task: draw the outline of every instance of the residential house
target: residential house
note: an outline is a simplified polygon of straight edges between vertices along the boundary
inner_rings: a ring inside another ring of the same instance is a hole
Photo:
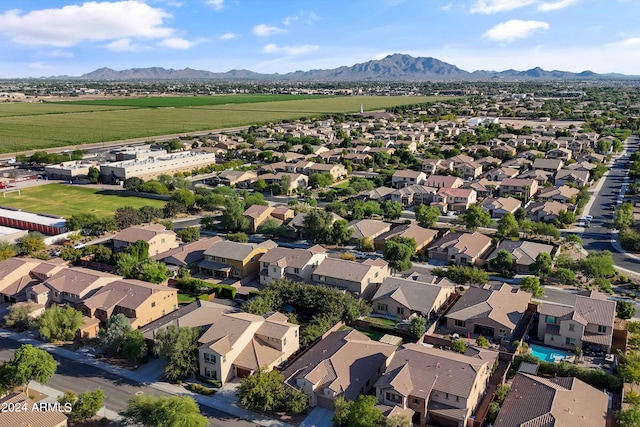
[[[559,147],[554,149],[547,151],[546,156],[549,159],[558,159],[562,160],[566,163],[568,161],[572,159],[572,152],[569,148]]]
[[[539,169],[532,169],[522,173],[517,177],[520,179],[533,179],[538,183],[538,187],[541,188],[548,182],[550,183],[553,182],[554,173],[546,171]]]
[[[477,195],[481,198],[488,197],[493,195],[495,189],[499,187],[499,182],[495,181],[491,181],[482,177],[481,179],[471,182],[465,183],[461,188],[472,189],[476,191]]]
[[[536,158],[533,163],[532,168],[537,169],[544,170],[550,172],[555,173],[561,169],[565,165],[564,161],[560,159],[544,158]]]
[[[558,187],[551,187],[542,189],[537,196],[537,200],[554,201],[566,204],[570,204],[575,203],[576,198],[580,191],[576,188],[565,185]]]
[[[243,378],[251,375],[256,371],[263,368],[272,369],[281,365],[299,350],[299,325],[289,323],[286,316],[277,312],[266,317],[259,316],[248,313],[225,313],[199,338],[199,373],[204,377],[220,381],[223,385],[235,378]]]
[[[104,286],[117,280],[122,279],[118,276],[107,273],[80,267],[65,267],[50,277],[46,279],[43,283],[49,290],[46,296],[47,302],[45,305],[67,303],[75,306]]]
[[[136,280],[127,279],[112,282],[99,289],[96,293],[82,301],[80,309],[85,316],[98,319],[102,322],[106,322],[111,316],[118,314],[124,314],[130,321],[132,328],[138,328],[156,320],[178,308],[177,290],[169,287]]]
[[[283,205],[276,205],[270,215],[274,218],[283,222],[286,222],[294,217],[294,211],[287,206]]]
[[[248,171],[224,170],[218,174],[217,181],[221,184],[232,187],[247,188],[251,187],[253,183],[259,179],[257,173],[253,171]]]
[[[414,205],[431,203],[437,191],[436,188],[423,185],[413,184],[393,191],[390,195],[391,201],[400,203],[404,207],[409,207]]]
[[[370,299],[384,279],[390,276],[391,272],[387,262],[379,258],[375,259],[368,259],[362,262],[351,261],[334,258],[326,258],[313,270],[311,280],[318,284],[336,287],[350,292],[355,296],[365,299]]]
[[[569,183],[579,186],[590,186],[590,172],[583,170],[576,170],[564,169],[558,171],[555,176],[554,181],[556,186],[566,185]]]
[[[443,213],[450,211],[464,212],[473,204],[475,204],[477,200],[477,195],[476,191],[472,189],[454,188],[441,187],[434,197],[431,205],[438,206]]]
[[[360,220],[353,220],[348,223],[348,227],[354,230],[351,239],[354,240],[369,239],[372,241],[379,236],[389,231],[392,224],[383,221],[368,219],[362,219]]]
[[[304,220],[307,214],[308,213],[301,212],[291,219],[286,225],[286,227],[294,232],[297,237],[302,238],[304,231],[305,226],[304,225]],[[332,224],[336,221],[345,219],[334,213],[331,213],[332,217],[331,224]]]
[[[453,165],[453,170],[457,171],[461,174],[464,179],[468,180],[472,180],[476,178],[482,174],[483,169],[482,165],[473,161],[468,162],[460,163]]]
[[[534,263],[539,253],[545,252],[551,254],[555,246],[545,244],[520,240],[521,241],[503,240],[487,259],[487,261],[496,258],[499,250],[505,250],[512,255],[514,262],[514,271],[519,274],[529,274],[529,266]]]
[[[470,233],[458,232],[449,232],[439,239],[427,247],[429,258],[446,261],[459,265],[479,265],[483,263],[492,246],[492,239],[484,234],[477,232]]]
[[[480,207],[491,215],[492,218],[502,218],[505,214],[510,213],[512,214],[522,206],[521,201],[512,197],[495,197],[493,198],[489,198],[480,203]]]
[[[252,205],[244,211],[243,216],[248,220],[249,224],[248,230],[252,233],[256,233],[259,226],[267,220],[270,216],[274,209],[275,208],[270,206],[256,205]]]
[[[329,173],[332,177],[334,181],[336,181],[347,176],[347,172],[345,168],[342,164],[325,164],[315,163],[310,167],[308,168],[308,172],[309,176],[318,173]]]
[[[425,186],[437,188],[447,187],[448,188],[459,188],[464,184],[464,180],[459,177],[448,175],[430,175],[424,183]]]
[[[204,253],[205,259],[198,266],[201,274],[206,273],[214,277],[227,278],[243,278],[248,277],[259,272],[259,260],[262,254],[266,253],[268,250],[277,246],[277,244],[270,240],[258,244],[252,243],[242,243],[223,240],[213,243]]]
[[[397,347],[393,345],[373,340],[356,330],[331,332],[325,337],[305,352],[283,371],[286,384],[303,391],[309,396],[309,407],[317,406],[333,410],[334,399],[339,396],[348,401],[355,400],[359,395],[367,393],[387,367],[389,361]]]
[[[386,241],[394,237],[411,238],[416,242],[416,253],[419,255],[423,255],[427,246],[437,237],[438,232],[435,230],[424,228],[415,223],[396,226],[388,232],[380,236],[374,240],[374,245],[376,250],[383,250]]]
[[[164,225],[160,224],[151,224],[149,225],[138,225],[127,228],[116,234],[112,239],[113,243],[114,251],[119,252],[141,240],[149,244],[149,255],[152,256],[178,247],[180,242],[173,230],[166,230]]]
[[[18,393],[10,393],[0,398],[0,427],[67,427],[68,425],[65,406],[63,405],[60,410],[40,409],[39,403],[34,402],[24,392]]]
[[[554,201],[543,201],[539,202],[534,202],[529,205],[527,209],[528,216],[534,221],[551,222],[556,221],[561,211],[572,211],[572,207],[573,206]]]
[[[472,416],[487,388],[493,367],[499,354],[491,350],[468,348],[468,354],[461,354],[432,347],[426,347],[419,343],[410,343],[402,346],[395,352],[387,369],[375,385],[376,395],[380,404],[393,408],[397,407],[411,419],[422,427],[429,425],[456,426],[467,426],[468,419]]]
[[[538,191],[539,186],[537,181],[532,179],[510,178],[506,178],[499,184],[499,196],[510,195],[525,197],[527,200],[533,197]]]
[[[407,279],[403,279],[392,277],[387,277],[383,281],[373,297],[371,301],[373,306],[373,312],[382,315],[399,320],[405,320],[416,314],[429,319],[446,303],[449,298],[455,291],[455,287],[452,282],[449,286],[445,283],[439,284],[433,284]]]
[[[448,170],[452,170],[453,163],[445,159],[424,159],[422,163],[422,171],[428,176],[433,175],[440,171]]]
[[[567,349],[572,351],[576,348],[584,349],[593,348],[609,353],[611,349],[614,321],[616,313],[616,302],[607,299],[607,295],[596,291],[583,291],[576,296],[573,306],[567,306],[556,304],[543,303],[540,309],[538,332],[538,339],[544,341],[545,345]]]
[[[40,283],[47,278],[64,268],[65,264],[34,259],[19,258],[13,257],[0,262],[0,302],[7,302],[14,303],[30,299],[26,292],[29,287]],[[45,299],[41,304],[45,305],[49,302]]]
[[[371,190],[365,191],[361,193],[358,197],[365,200],[370,200],[380,202],[390,200],[392,196],[390,195],[396,190],[392,188],[382,186],[384,187],[378,187]]]
[[[401,188],[406,187],[412,185],[423,185],[427,177],[425,173],[420,171],[406,170],[397,170],[392,176],[392,187],[397,188]]]
[[[222,240],[222,238],[215,235],[214,237],[202,238],[194,242],[187,243],[180,246],[158,254],[150,256],[151,259],[157,260],[162,262],[169,266],[169,268],[190,268],[197,265],[201,261],[204,259],[204,251],[210,247],[214,243]]]
[[[491,155],[501,159],[508,159],[514,157],[517,153],[517,149],[510,145],[503,144],[493,147],[491,150]]]
[[[486,286],[482,288],[470,287],[446,314],[446,321],[447,329],[457,332],[463,335],[482,335],[487,338],[499,340],[510,340],[517,326],[527,309],[531,297],[530,293],[512,287],[503,283],[499,288],[493,290]]]
[[[489,180],[499,182],[507,178],[514,178],[518,176],[520,172],[520,170],[516,168],[508,167],[501,167],[490,171],[485,174],[485,178]]]
[[[495,422],[493,427],[517,427],[538,425],[555,426],[603,427],[610,425],[608,421],[609,394],[593,387],[574,377],[565,377],[545,378],[523,373],[517,373],[512,383]]]
[[[306,249],[296,248],[292,249],[281,247],[275,247],[268,250],[260,259],[260,283],[265,285],[272,281],[284,278],[288,278],[297,281],[310,282],[312,270],[326,259],[327,255],[323,247],[316,245]]]
[[[284,190],[288,194],[298,189],[298,188],[305,189],[308,185],[308,176],[298,173],[291,173],[279,172],[274,174],[270,173],[268,174],[260,175],[259,179],[264,179],[266,184],[271,185],[282,185],[283,181],[283,178],[288,177],[289,181],[289,188]]]

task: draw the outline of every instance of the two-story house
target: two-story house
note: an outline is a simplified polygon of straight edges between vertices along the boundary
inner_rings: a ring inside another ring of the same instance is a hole
[[[554,173],[561,169],[564,165],[564,160],[558,159],[536,158],[533,163],[532,168],[537,169],[543,170]]]
[[[173,230],[166,230],[164,225],[160,224],[151,224],[149,225],[138,225],[127,228],[116,234],[113,238],[113,243],[114,251],[118,252],[123,250],[128,246],[132,245],[141,240],[149,244],[149,255],[152,256],[179,247],[180,241]]]
[[[577,196],[580,191],[576,188],[564,185],[559,187],[551,187],[541,190],[537,197],[538,200],[552,201],[556,201],[562,203],[568,204],[576,201]]]
[[[85,268],[77,267],[70,267],[62,269],[55,274],[45,280],[43,283],[48,289],[46,297],[47,301],[47,306],[53,303],[58,304],[62,304],[67,303],[75,306],[104,286],[121,278],[115,275]]]
[[[376,396],[382,405],[399,408],[422,427],[429,425],[455,426],[464,427],[476,409],[487,388],[492,369],[499,353],[489,350],[470,347],[465,354],[424,346],[419,343],[410,343],[402,346],[394,353],[386,371],[375,384]]]
[[[453,165],[453,170],[457,171],[461,174],[464,179],[471,180],[476,178],[482,174],[483,169],[482,165],[473,161],[468,162],[460,163]]]
[[[499,184],[499,195],[502,196],[508,195],[521,196],[525,197],[527,200],[534,196],[538,192],[539,186],[537,181],[533,179],[509,178],[504,178]]]
[[[198,267],[201,274],[209,274],[214,277],[227,278],[244,278],[259,272],[260,267],[259,262],[260,257],[269,250],[277,246],[275,242],[268,240],[259,244],[251,243],[242,243],[225,240],[221,240],[210,246],[204,253],[205,259],[199,263]]]
[[[426,283],[414,280],[391,277],[386,277],[372,298],[373,312],[382,315],[400,320],[404,320],[415,314],[417,314],[428,319],[441,308],[455,291],[455,285],[451,282],[441,282],[437,284]]]
[[[232,187],[249,188],[254,182],[258,180],[258,174],[253,171],[246,171],[226,170],[219,173],[216,179],[217,182],[224,185]]]
[[[477,193],[474,189],[458,188],[451,188],[442,187],[438,191],[433,200],[432,205],[439,207],[442,212],[445,213],[449,211],[454,211],[465,212],[471,205],[476,203],[477,199]]]
[[[616,302],[607,299],[606,295],[596,291],[583,291],[576,296],[573,306],[543,303],[540,309],[538,332],[538,338],[547,345],[572,350],[576,348],[596,348],[603,351],[610,352],[613,334],[613,328],[616,311]]]
[[[251,233],[255,233],[260,225],[266,221],[274,210],[274,207],[270,206],[256,205],[252,205],[244,211],[243,216],[248,219],[249,225],[249,230]]]
[[[403,207],[408,207],[420,204],[427,204],[431,202],[437,191],[437,188],[417,184],[413,184],[405,187],[398,188],[390,193],[390,201],[401,203]]]
[[[341,164],[325,164],[315,163],[308,168],[308,172],[309,176],[318,173],[329,173],[335,181],[347,176],[347,171],[345,167]]]
[[[275,247],[268,250],[260,259],[260,283],[266,286],[270,281],[284,278],[289,278],[296,281],[310,282],[311,277],[311,271],[326,259],[327,255],[324,248],[318,245],[306,249],[296,248],[293,249],[281,247]]]
[[[374,294],[376,290],[385,278],[390,276],[391,272],[387,262],[381,259],[368,259],[362,262],[357,262],[333,258],[326,258],[313,270],[311,280],[315,283],[323,285],[336,287],[350,292],[355,296],[365,299],[370,299]]]
[[[256,371],[263,368],[272,369],[283,364],[290,357],[299,350],[299,325],[289,323],[287,317],[279,312],[264,317],[244,312],[239,313],[225,313],[197,340],[201,344],[198,349],[199,363],[199,373],[204,377],[221,381],[222,385],[235,378],[243,378],[251,375]]]
[[[578,170],[562,169],[556,173],[554,178],[554,182],[556,186],[561,186],[566,185],[569,183],[579,186],[590,186],[590,172],[583,170]]]
[[[406,187],[412,185],[423,185],[427,177],[425,173],[420,171],[406,170],[397,170],[392,176],[392,187],[397,188],[401,188]]]
[[[442,260],[459,265],[480,265],[488,254],[492,246],[492,239],[484,234],[477,232],[470,233],[458,232],[449,232],[426,248],[430,259]]]
[[[430,187],[436,188],[438,189],[443,187],[452,188],[459,188],[464,184],[464,180],[459,177],[448,175],[431,175],[425,180],[424,185]]]
[[[492,218],[502,218],[505,214],[510,213],[514,214],[516,210],[522,206],[522,204],[520,200],[510,197],[498,197],[496,198],[489,198],[480,203],[480,207],[491,215]]]
[[[395,227],[388,232],[383,234],[374,240],[374,245],[376,250],[383,250],[386,241],[396,236],[400,237],[413,239],[416,243],[416,253],[422,256],[425,252],[425,248],[437,237],[438,233],[436,230],[424,228],[415,223],[405,224]]]

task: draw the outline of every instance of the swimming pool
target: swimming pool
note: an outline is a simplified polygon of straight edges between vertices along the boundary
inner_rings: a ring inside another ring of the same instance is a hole
[[[530,347],[532,355],[545,362],[553,362],[563,360],[568,358],[569,354],[564,351],[538,345],[532,344]]]

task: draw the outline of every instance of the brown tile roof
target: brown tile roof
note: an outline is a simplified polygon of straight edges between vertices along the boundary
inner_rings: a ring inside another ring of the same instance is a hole
[[[80,295],[88,288],[98,283],[105,285],[121,278],[115,275],[79,267],[64,268],[44,282],[50,287],[59,292],[66,292],[71,294]]]
[[[377,220],[365,219],[359,220],[354,220],[348,223],[348,227],[354,229],[354,234],[353,232],[352,238],[362,238],[366,237],[377,236],[382,233],[390,230],[391,224],[381,221]]]
[[[317,266],[312,274],[330,277],[352,282],[360,283],[366,276],[373,267],[372,265],[334,258],[326,258]]]
[[[296,387],[296,380],[305,378],[311,382],[317,387],[327,387],[337,393],[344,393],[344,397],[348,400],[354,399],[361,393],[360,388],[368,388],[365,383],[376,375],[389,356],[393,354],[397,347],[395,346],[374,341],[356,330],[333,332],[313,346],[283,371],[286,383],[292,386]]]
[[[551,245],[527,241],[519,241],[503,240],[487,259],[487,261],[496,258],[499,250],[505,250],[511,253],[517,265],[528,266],[534,262],[538,254],[542,252],[551,253],[554,247]]]
[[[90,297],[84,300],[83,304],[91,309],[102,309],[109,312],[117,306],[134,310],[138,309],[150,296],[158,292],[176,292],[176,290],[169,287],[131,279],[120,280],[107,284]]]
[[[439,239],[427,248],[429,250],[435,250],[439,252],[447,252],[450,247],[456,248],[456,253],[463,254],[473,257],[480,257],[491,243],[492,239],[482,233],[476,232],[471,233],[453,232],[454,233],[449,233]]]
[[[608,395],[588,385],[578,379],[569,377],[546,379],[527,374],[518,373],[514,379],[509,392],[502,406],[495,423],[494,427],[560,427],[569,426],[592,427],[603,427],[607,425]]]
[[[200,239],[194,242],[188,243],[180,246],[149,257],[156,260],[165,260],[169,258],[172,258],[185,264],[186,265],[198,262],[204,258],[204,251],[209,248],[213,244],[223,240],[221,237],[216,236],[212,237]]]
[[[6,410],[5,404],[17,404],[21,405],[26,404],[26,411],[3,411],[0,417],[0,427],[58,427],[67,426],[67,417],[61,411],[46,411],[32,410],[33,406],[35,402],[30,399],[23,393],[14,393],[0,398],[0,407]]]
[[[264,247],[268,248],[277,246],[273,241],[268,240],[260,244],[250,243],[239,243],[226,240],[222,240],[213,243],[204,253],[207,256],[215,256],[235,260],[243,260],[249,256],[253,251],[259,247]]]
[[[273,208],[269,206],[257,205],[252,205],[244,211],[243,216],[248,217],[254,218],[254,219],[259,217],[267,212],[272,212]]]
[[[391,298],[406,307],[413,311],[428,313],[432,310],[436,310],[440,307],[435,307],[435,301],[442,295],[449,295],[456,289],[452,286],[444,286],[424,283],[412,280],[389,277],[385,278],[372,299],[372,302],[381,299]]]
[[[312,257],[319,252],[314,252],[309,249],[305,249],[295,248],[293,249],[281,247],[276,247],[271,249],[260,257],[260,262],[270,264],[277,263],[281,267],[301,268],[305,267]],[[320,247],[323,253],[325,248]]]
[[[385,241],[395,236],[410,238],[413,238],[416,242],[419,248],[426,242],[431,242],[436,237],[438,233],[436,230],[424,228],[414,223],[406,225],[403,225],[396,227],[375,239],[376,242],[381,241]]]
[[[166,234],[175,235],[174,231],[166,230],[162,224],[151,224],[149,225],[133,226],[121,231],[113,237],[113,241],[121,241],[129,243],[136,243],[139,239],[147,242],[157,235],[162,234]]]

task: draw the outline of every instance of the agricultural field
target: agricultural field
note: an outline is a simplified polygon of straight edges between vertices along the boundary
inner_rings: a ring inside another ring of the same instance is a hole
[[[101,194],[101,190],[75,185],[70,185],[54,183],[21,189],[21,194],[15,193],[7,193],[5,198],[0,198],[0,205],[17,208],[31,212],[59,215],[67,218],[74,214],[81,213],[93,213],[100,217],[111,216],[118,207],[131,206],[138,208],[147,205],[159,208],[164,207],[165,201],[129,196],[122,196],[111,194]]]
[[[158,136],[273,122],[332,113],[351,113],[359,111],[361,104],[366,111],[375,110],[398,105],[431,102],[444,98],[430,97],[332,97],[294,98],[284,95],[237,95],[231,96],[147,98],[29,104],[0,104],[0,153],[7,153],[30,150],[132,139],[144,139]],[[290,100],[281,100],[283,96]]]

